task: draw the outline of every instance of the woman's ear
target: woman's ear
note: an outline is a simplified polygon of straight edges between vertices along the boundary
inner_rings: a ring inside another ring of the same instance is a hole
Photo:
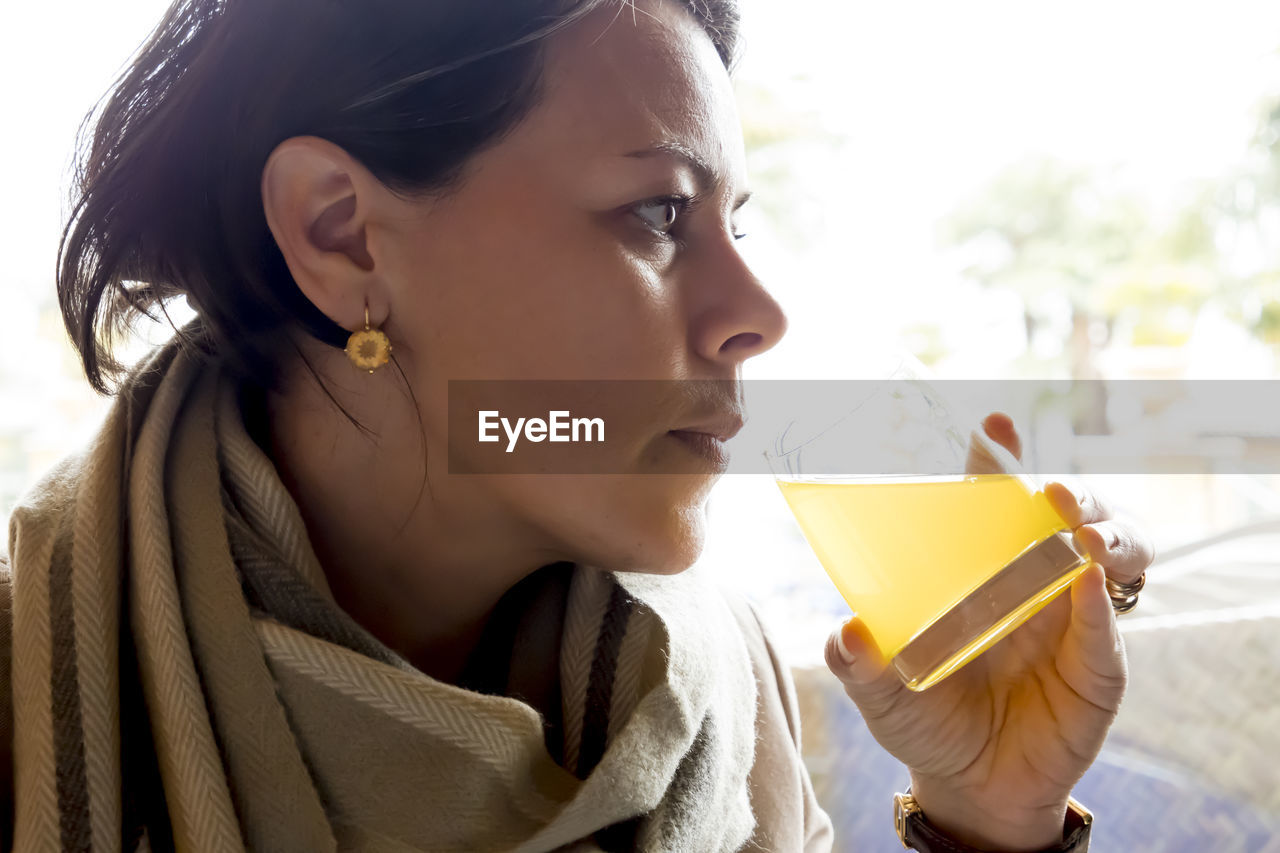
[[[366,228],[376,181],[340,147],[317,137],[293,137],[279,144],[269,156],[262,173],[261,191],[267,224],[299,289],[330,319],[347,329],[363,328],[367,299],[371,321],[378,324],[389,314],[379,282],[377,266],[369,250]]]

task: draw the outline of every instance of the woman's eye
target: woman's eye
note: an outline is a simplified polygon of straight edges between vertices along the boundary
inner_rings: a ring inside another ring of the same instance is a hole
[[[687,202],[683,199],[676,197],[667,197],[641,202],[634,207],[635,212],[644,220],[649,227],[662,233],[667,233],[671,229],[682,212]]]

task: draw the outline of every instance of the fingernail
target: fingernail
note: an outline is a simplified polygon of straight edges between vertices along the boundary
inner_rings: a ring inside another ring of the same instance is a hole
[[[844,636],[845,625],[837,633],[837,649],[840,656],[845,663],[852,665],[855,661],[855,655],[847,648]]]

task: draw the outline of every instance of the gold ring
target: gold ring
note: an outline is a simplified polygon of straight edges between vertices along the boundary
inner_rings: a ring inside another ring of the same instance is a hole
[[[1135,581],[1128,583],[1119,582],[1107,577],[1106,582],[1106,587],[1114,609],[1118,615],[1131,611],[1137,604],[1138,594],[1145,585],[1145,570]]]

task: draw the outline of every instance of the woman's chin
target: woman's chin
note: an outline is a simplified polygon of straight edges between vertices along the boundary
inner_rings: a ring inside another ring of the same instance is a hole
[[[711,483],[705,478],[654,476],[534,478],[503,481],[505,503],[522,515],[525,524],[540,531],[550,545],[549,550],[561,554],[562,558],[601,569],[666,575],[679,573],[690,567],[700,555],[706,536],[706,504]]]
[[[624,570],[648,574],[663,575],[674,575],[682,573],[694,564],[701,552],[701,541],[696,546],[674,549],[670,553],[656,554],[651,558],[641,561],[632,568]]]
[[[682,511],[645,520],[636,519],[624,528],[612,530],[606,541],[597,538],[584,550],[582,562],[609,570],[664,575],[679,574],[693,565],[701,553],[705,539],[705,513],[702,505]]]

